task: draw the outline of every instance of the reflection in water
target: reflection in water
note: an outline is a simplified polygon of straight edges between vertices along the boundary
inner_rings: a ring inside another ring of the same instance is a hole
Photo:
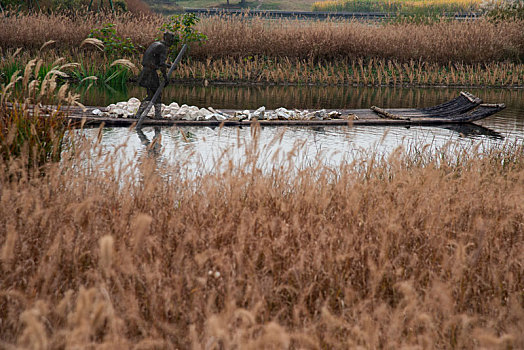
[[[255,109],[261,106],[271,109],[280,107],[306,109],[336,108],[367,108],[373,105],[391,108],[414,108],[430,106],[449,100],[457,96],[462,89],[452,88],[401,88],[377,87],[323,86],[252,86],[218,85],[203,86],[187,85],[170,85],[163,92],[166,103],[174,101],[184,104],[227,109]],[[82,103],[89,105],[105,105],[135,97],[142,99],[145,95],[143,90],[130,83],[119,90],[107,91],[106,89],[93,87],[85,93],[79,91],[82,95]],[[470,89],[469,91],[487,102],[494,103],[504,103],[510,108],[519,108],[522,114],[524,110],[524,93],[521,88],[517,90],[501,89]]]
[[[487,150],[517,140],[504,138],[499,134],[489,129],[474,125],[451,126],[447,125],[440,128],[415,126],[409,128],[403,127],[359,126],[315,127],[259,127],[256,131],[252,128],[226,127],[220,128],[198,127],[164,128],[164,129],[145,127],[141,130],[131,131],[126,128],[114,128],[103,132],[102,145],[110,149],[117,147],[125,140],[123,161],[139,164],[144,156],[153,156],[157,165],[181,165],[191,173],[201,173],[219,171],[230,164],[241,164],[256,153],[256,165],[261,169],[267,170],[292,163],[294,169],[300,169],[312,164],[321,164],[335,166],[371,155],[387,156],[397,148],[401,147],[416,153],[422,150],[439,153],[444,149],[453,150],[467,150],[477,146]],[[82,131],[95,137],[97,133],[96,129]]]
[[[325,164],[336,164],[354,159],[360,155],[373,153],[386,155],[399,146],[409,149],[430,145],[435,152],[451,143],[462,150],[480,143],[483,147],[488,148],[508,143],[521,142],[524,138],[524,90],[478,89],[470,91],[487,102],[506,103],[507,109],[475,124],[455,125],[444,125],[440,127],[429,127],[413,126],[409,128],[377,126],[305,127],[262,127],[256,143],[249,128],[223,128],[191,127],[162,129],[162,139],[159,130],[148,128],[132,134],[125,128],[104,129],[103,141],[108,148],[119,146],[127,138],[126,149],[127,155],[154,153],[162,163],[185,162],[189,168],[211,171],[219,169],[221,162],[228,161],[237,162],[247,157],[255,142],[260,148],[260,161],[267,168],[287,159],[286,152],[296,152],[293,159],[300,167],[319,159]],[[174,101],[198,106],[239,109],[252,109],[264,105],[268,108],[285,107],[306,109],[321,108],[366,108],[372,105],[402,108],[409,107],[425,107],[441,103],[456,97],[461,89],[431,88],[356,88],[352,87],[242,86],[179,86],[169,86],[165,93],[165,102]],[[134,96],[142,98],[143,91],[133,86],[128,86],[125,92],[107,94],[103,91],[91,90],[84,97],[84,103],[90,105],[105,105]],[[89,134],[97,131],[84,130]],[[300,146],[300,155],[295,151]]]
[[[461,136],[471,137],[482,136],[486,136],[486,137],[498,140],[503,140],[504,138],[500,133],[488,128],[478,125],[471,123],[465,124],[453,124],[438,126],[445,129],[451,130],[457,133]]]
[[[162,146],[161,141],[161,127],[154,127],[154,135],[151,141],[148,138],[143,132],[142,128],[137,128],[135,129],[139,139],[144,146],[145,146],[148,153],[149,154],[154,156],[158,156],[160,152]]]

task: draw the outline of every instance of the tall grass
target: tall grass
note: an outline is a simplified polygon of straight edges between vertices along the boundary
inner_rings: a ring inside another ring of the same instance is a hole
[[[81,13],[71,15],[58,13],[47,14],[43,13],[15,14],[9,13],[2,17],[2,25],[4,30],[0,34],[0,46],[4,48],[21,47],[25,50],[38,50],[44,41],[55,40],[53,48],[62,48],[67,49],[79,47],[83,40],[88,37],[92,29],[99,28],[106,23],[115,23],[118,37],[131,37],[134,43],[147,46],[157,34],[158,28],[163,24],[163,17],[151,15],[137,15],[126,13],[117,15],[105,12],[98,12],[89,14]]]
[[[518,87],[524,84],[524,65],[508,62],[500,62],[469,64],[449,62],[445,64],[431,63],[421,60],[404,62],[399,60],[385,59],[342,58],[333,60],[302,59],[282,57],[249,56],[247,57],[227,57],[203,60],[187,59],[180,64],[173,77],[176,81],[221,83],[290,84],[377,86],[473,86],[496,87]],[[96,77],[97,84],[114,86],[123,84],[137,77],[136,71],[114,64],[113,58],[104,56],[101,51],[85,51],[75,48],[61,56],[60,52],[50,51],[39,52],[42,60],[38,74],[41,80],[52,68],[53,62],[61,57],[67,62],[79,62],[67,70],[68,76],[59,78],[62,82],[66,81],[77,83],[91,77]],[[0,82],[7,83],[14,72],[22,70],[33,57],[29,52],[20,53],[13,58],[13,50],[5,50],[6,59],[0,63]],[[135,66],[140,66],[140,57],[129,57]]]
[[[524,85],[524,64],[498,63],[467,65],[453,63],[443,64],[433,64],[422,61],[410,61],[405,63],[395,60],[375,59],[365,60],[361,59],[353,60],[344,59],[333,61],[298,60],[285,58],[281,59],[271,59],[255,56],[248,59],[225,58],[203,62],[195,61],[182,63],[175,72],[176,79],[187,81],[196,81],[277,84],[379,86],[473,86],[496,87],[518,87]]]
[[[100,84],[115,85],[121,85],[126,83],[130,79],[138,74],[137,70],[134,64],[130,65],[127,59],[120,59],[116,60],[111,56],[107,56],[98,49],[85,49],[86,44],[82,47],[78,47],[69,49],[61,56],[61,50],[39,50],[38,55],[40,62],[38,72],[33,72],[40,81],[50,72],[57,61],[73,63],[75,64],[68,64],[66,72],[58,77],[57,81],[61,83],[65,82],[76,83],[87,80],[95,81]],[[20,52],[20,50],[0,50],[1,53],[5,55],[4,59],[0,63],[0,83],[8,83],[14,73],[23,70],[26,65],[33,60],[34,55],[30,52]]]
[[[404,62],[422,60],[434,63],[460,62],[465,64],[486,63],[497,61],[511,60],[517,62],[522,59],[524,50],[523,42],[522,25],[519,21],[502,22],[499,26],[484,20],[469,22],[437,22],[428,24],[405,23],[374,25],[358,22],[339,22],[335,21],[309,22],[300,22],[289,20],[274,21],[270,24],[260,19],[249,22],[238,19],[218,18],[214,17],[201,22],[201,29],[209,38],[202,47],[194,47],[192,54],[197,57],[208,57],[214,59],[227,56],[242,57],[253,55],[317,60],[321,59],[334,60],[345,58],[352,59],[365,58],[394,59]]]
[[[75,65],[71,63],[62,64],[61,59],[54,62],[48,72],[42,77],[40,73],[43,61],[37,58],[29,61],[22,72],[17,71],[12,74],[9,83],[2,84],[0,98],[0,156],[4,164],[9,164],[14,161],[30,169],[37,169],[49,162],[55,162],[60,160],[65,133],[68,129],[68,124],[61,109],[62,104],[68,105],[77,104],[79,96],[71,92],[67,83],[59,87],[57,80],[60,76],[67,75],[63,71]],[[55,103],[59,107],[55,110],[48,110],[43,104]]]
[[[375,25],[356,22],[339,22],[332,20],[320,22],[298,22],[294,20],[277,20],[270,22],[261,18],[217,17],[202,19],[197,28],[209,38],[203,45],[193,45],[186,60],[177,71],[177,79],[188,81],[309,84],[391,86],[416,85],[444,85],[513,87],[523,85],[522,62],[524,55],[524,38],[521,21],[516,20],[493,23],[483,19],[472,22],[449,22],[439,21],[428,24],[402,23]],[[114,22],[118,37],[127,38],[136,45],[145,47],[157,37],[164,19],[159,16],[144,16],[96,14],[92,16],[78,16],[33,14],[3,17],[4,30],[0,34],[0,53],[8,58],[18,48],[24,49],[15,60],[3,60],[0,64],[0,76],[6,83],[12,73],[36,55],[42,56],[47,64],[42,65],[43,70],[57,57],[62,57],[71,62],[79,62],[80,66],[71,71],[70,77],[77,81],[95,75],[100,83],[121,84],[133,78],[129,71],[112,65],[112,58],[92,47],[80,45],[92,29],[106,22]],[[141,56],[125,57],[140,67]]]
[[[317,22],[308,22],[292,20],[277,20],[269,22],[261,18],[247,20],[241,17],[213,17],[203,19],[198,25],[198,29],[209,37],[204,45],[192,45],[190,53],[192,58],[201,61],[231,57],[261,56],[319,60],[356,59],[360,58],[393,59],[405,62],[422,60],[434,63],[460,62],[465,64],[488,63],[495,61],[508,61],[518,62],[524,59],[524,40],[521,20],[509,21],[496,24],[485,20],[470,22],[437,22],[429,24],[402,23],[378,25],[355,22],[338,22],[333,20]],[[0,46],[3,50],[21,47],[34,53],[47,40],[56,40],[52,49],[65,51],[78,47],[88,35],[91,29],[100,27],[102,23],[115,22],[118,37],[129,38],[134,44],[146,47],[157,37],[164,18],[159,16],[139,17],[126,15],[117,17],[99,15],[74,17],[38,14],[6,17],[2,18],[3,29],[0,33]]]
[[[46,115],[40,112],[33,113],[23,107],[18,105],[11,108],[0,108],[0,153],[3,162],[10,162],[16,160],[21,160],[22,164],[30,168],[37,168],[49,162],[55,162],[60,160],[65,133],[67,129],[67,124],[63,117],[58,113],[54,113],[50,115]]]
[[[432,153],[420,145],[408,151],[399,150],[385,160],[371,154],[339,167],[323,167],[321,163],[297,169],[292,158],[267,172],[257,166],[256,127],[253,148],[247,147],[245,163],[233,165],[226,162],[220,173],[188,176],[184,161],[168,169],[154,165],[155,159],[144,155],[136,169],[127,167],[90,142],[51,167],[45,176],[26,183],[0,171],[2,205],[0,209],[0,341],[3,347],[48,348],[94,347],[148,349],[155,348],[396,348],[403,347],[440,348],[521,348],[524,344],[524,314],[522,277],[524,178],[523,148],[517,145],[485,152],[480,148],[465,151]]]

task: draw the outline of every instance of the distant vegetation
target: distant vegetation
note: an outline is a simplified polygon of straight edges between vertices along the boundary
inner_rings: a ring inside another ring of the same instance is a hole
[[[494,21],[498,22],[502,21],[519,20],[524,20],[524,0],[492,0],[487,2],[483,5],[483,9],[487,17]]]
[[[211,8],[248,9],[271,10],[285,10],[306,11],[310,11],[315,0],[247,0],[245,1],[239,0],[160,0],[145,0],[154,11],[168,14],[174,11],[178,11],[184,8]]]
[[[286,1],[278,0],[151,0],[113,0],[113,10],[117,12],[126,12],[148,14],[152,11],[167,14],[183,11],[184,8],[217,8],[271,10],[306,11],[349,12],[381,12],[406,16],[429,16],[435,18],[443,14],[468,13],[487,13],[501,18],[524,18],[524,0],[518,0],[392,0],[327,0],[323,1],[309,0],[290,0]],[[23,1],[7,0],[1,0],[0,3],[4,9],[23,10],[27,9],[49,11],[73,10],[86,9],[89,5],[92,11],[102,11],[111,10],[110,0],[27,0]]]
[[[419,20],[424,17],[437,18],[445,14],[449,15],[458,14],[474,14],[479,15],[484,14],[501,19],[517,18],[524,19],[524,0],[379,0],[375,1],[367,0],[327,0],[323,1],[309,0],[251,0],[244,1],[238,0],[143,0],[156,12],[167,14],[183,10],[185,8],[220,8],[243,9],[272,10],[305,11],[350,12],[379,12],[406,17],[415,17]],[[139,0],[126,0],[129,1],[141,1]]]
[[[151,13],[149,6],[142,0],[112,0],[112,6],[110,0],[21,0],[0,0],[0,3],[5,10],[17,12],[26,10],[50,12],[51,11],[57,12],[66,11],[84,11],[89,9],[94,12],[105,11],[113,11],[117,13],[126,12],[137,13]]]
[[[377,12],[388,13],[404,17],[408,17],[413,16],[418,21],[430,18],[434,19],[444,15],[465,14],[484,15],[488,18],[499,21],[516,19],[520,20],[524,20],[524,0],[490,0],[486,1],[480,0],[379,0],[375,1],[369,0],[326,0],[315,2],[312,6],[313,11],[344,12]]]
[[[406,15],[429,16],[433,16],[458,13],[462,14],[478,12],[483,1],[481,0],[327,0],[323,1],[315,2],[311,8],[315,11],[354,12],[377,12],[399,14]]]

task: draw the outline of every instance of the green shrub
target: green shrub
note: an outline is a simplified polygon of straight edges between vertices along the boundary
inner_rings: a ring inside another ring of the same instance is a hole
[[[42,113],[32,113],[25,106],[15,103],[12,108],[0,107],[0,158],[5,162],[16,159],[22,158],[28,168],[39,167],[50,161],[59,161],[63,145],[63,141],[67,127],[64,117],[59,113],[51,113],[49,116]]]
[[[111,23],[106,23],[102,28],[96,29],[91,30],[89,37],[95,38],[101,40],[104,45],[104,50],[108,55],[113,56],[120,56],[125,55],[129,56],[137,53],[142,47],[133,43],[129,38],[122,38],[117,35],[116,31],[115,24]]]
[[[61,59],[56,60],[50,67],[49,71],[41,78],[41,72],[46,70],[42,59],[37,58],[28,62],[22,71],[18,70],[12,74],[9,82],[0,86],[0,159],[7,163],[13,160],[22,160],[22,164],[28,168],[39,168],[47,162],[60,160],[64,137],[68,129],[68,125],[60,106],[78,104],[78,95],[71,92],[67,83],[59,86],[58,79],[69,76],[63,71],[78,66],[74,63],[60,64]],[[58,105],[57,110],[48,110],[40,106],[50,104]]]
[[[201,43],[206,42],[207,36],[195,29],[195,25],[201,20],[194,14],[186,14],[180,15],[174,15],[169,17],[168,22],[163,24],[159,30],[163,33],[167,31],[173,33],[175,38],[175,42],[169,49],[171,57],[176,55],[177,52],[182,44],[187,44],[192,42]]]

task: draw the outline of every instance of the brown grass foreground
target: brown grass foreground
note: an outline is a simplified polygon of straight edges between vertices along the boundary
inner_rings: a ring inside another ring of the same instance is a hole
[[[310,22],[291,20],[275,20],[270,22],[259,18],[245,20],[241,18],[213,17],[201,20],[197,28],[209,37],[204,46],[192,45],[191,56],[199,60],[235,57],[262,56],[320,60],[371,58],[401,61],[420,60],[443,64],[454,62],[469,64],[509,61],[518,62],[524,59],[524,35],[522,30],[523,22],[516,21],[492,23],[482,19],[471,22],[441,22],[430,24],[397,24],[373,25],[357,22],[340,22],[332,21]],[[91,16],[39,15],[20,15],[1,18],[0,45],[3,49],[20,47],[35,52],[45,41],[56,40],[55,47],[63,52],[79,46],[92,29],[101,27],[103,23],[114,22],[119,36],[130,38],[133,43],[146,46],[159,35],[159,28],[166,19],[160,16],[141,16],[123,15],[116,17],[101,14]]]
[[[518,146],[482,154],[479,150],[427,156],[425,147],[409,154],[399,151],[382,162],[370,156],[336,169],[314,166],[296,171],[293,162],[263,174],[255,165],[259,153],[249,147],[244,165],[230,166],[220,174],[198,175],[184,181],[184,164],[169,169],[168,176],[145,157],[136,170],[121,167],[102,149],[75,147],[76,156],[65,154],[61,164],[51,164],[43,176],[26,176],[18,162],[1,164],[0,211],[0,347],[38,349],[103,348],[107,349],[332,348],[398,348],[405,345],[423,348],[520,348],[524,346],[523,252],[524,174],[523,149]]]

